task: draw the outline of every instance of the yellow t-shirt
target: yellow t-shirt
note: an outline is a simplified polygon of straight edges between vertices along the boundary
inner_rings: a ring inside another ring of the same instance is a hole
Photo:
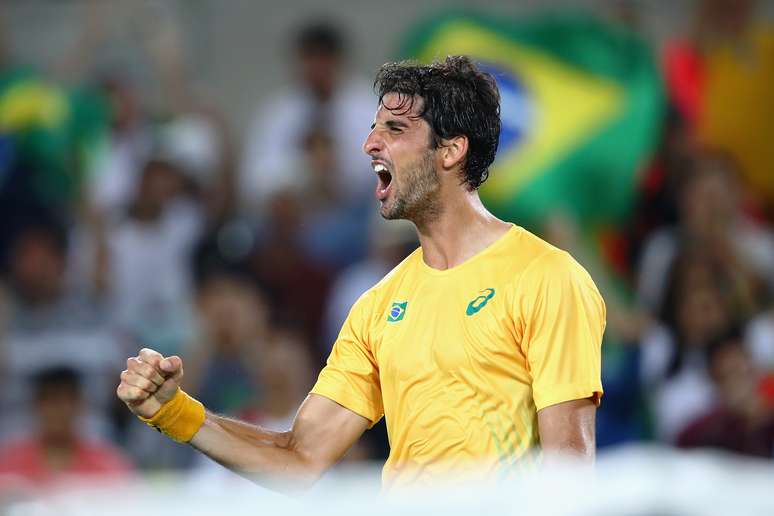
[[[383,472],[384,487],[407,486],[441,477],[451,471],[483,468],[487,474],[511,469],[538,441],[537,410],[565,401],[602,396],[600,347],[605,324],[605,305],[588,273],[567,254],[515,225],[502,238],[461,265],[441,272],[425,265],[420,247],[355,303],[312,392],[327,397],[375,423],[385,415],[391,451]]]

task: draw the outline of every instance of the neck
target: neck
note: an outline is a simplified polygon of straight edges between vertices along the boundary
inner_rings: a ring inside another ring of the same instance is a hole
[[[74,435],[69,433],[58,435],[55,434],[49,435],[44,434],[40,436],[40,442],[47,453],[60,454],[70,453],[75,446],[77,441]]]
[[[463,191],[443,201],[443,210],[430,220],[415,222],[417,229],[425,263],[434,269],[445,270],[460,265],[496,241],[506,233],[511,226],[495,217],[482,205],[477,191]]]

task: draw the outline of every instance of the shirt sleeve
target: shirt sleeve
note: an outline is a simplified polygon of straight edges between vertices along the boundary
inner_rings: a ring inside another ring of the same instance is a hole
[[[311,392],[328,398],[369,420],[372,426],[383,417],[383,408],[378,366],[368,342],[368,326],[371,320],[367,292],[355,303],[341,329],[326,364]]]
[[[522,349],[525,353],[532,381],[533,398],[537,410],[566,401],[591,398],[598,404],[603,392],[601,381],[601,344],[605,326],[605,306],[602,298],[588,273],[567,253],[552,249],[530,265],[520,283],[523,323]]]

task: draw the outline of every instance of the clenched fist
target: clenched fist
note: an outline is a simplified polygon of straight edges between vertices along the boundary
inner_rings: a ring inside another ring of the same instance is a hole
[[[165,359],[160,353],[144,347],[137,356],[127,359],[127,369],[120,374],[121,381],[116,391],[119,398],[124,402],[133,413],[144,418],[152,418],[164,403],[172,399],[178,388],[183,375],[182,360],[177,356],[171,356]]]

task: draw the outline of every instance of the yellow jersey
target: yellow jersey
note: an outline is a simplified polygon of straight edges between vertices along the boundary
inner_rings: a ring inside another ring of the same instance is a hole
[[[420,247],[356,301],[311,392],[328,398],[375,423],[385,415],[391,451],[383,471],[384,488],[422,484],[452,472],[484,469],[486,475],[510,471],[538,443],[537,410],[560,402],[593,397],[597,402],[602,393],[600,347],[605,324],[605,305],[590,276],[571,256],[515,225],[496,242],[460,265],[443,271],[434,269],[425,264]]]

